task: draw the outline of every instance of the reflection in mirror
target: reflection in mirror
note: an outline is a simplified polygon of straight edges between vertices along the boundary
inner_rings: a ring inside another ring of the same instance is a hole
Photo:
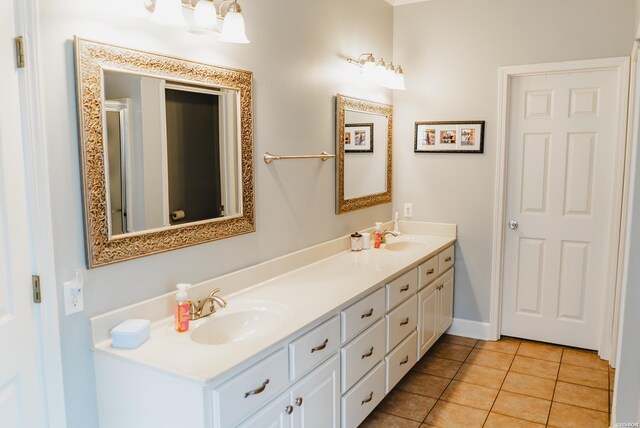
[[[338,156],[337,169],[336,210],[338,214],[390,202],[391,198],[392,106],[337,95],[337,150]]]
[[[251,72],[216,66],[75,38],[79,124],[81,144],[87,259],[90,268],[255,231],[253,160],[253,100]]]
[[[238,90],[182,84],[158,78],[113,71],[104,71],[107,151],[111,235],[138,232],[239,214],[241,210],[238,159]]]

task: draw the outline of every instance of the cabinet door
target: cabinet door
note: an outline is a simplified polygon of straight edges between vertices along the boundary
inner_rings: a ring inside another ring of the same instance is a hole
[[[269,404],[255,415],[240,425],[240,428],[290,428],[292,419],[291,414],[293,408],[290,403],[289,393],[284,393]]]
[[[442,284],[442,280],[437,280],[418,294],[418,333],[419,337],[418,350],[418,359],[422,357],[436,341],[438,337],[438,332],[439,320],[437,308],[437,289]]]
[[[339,428],[340,408],[340,362],[339,355],[335,355],[331,359],[307,376],[290,390],[290,397],[293,408],[293,428]]]
[[[454,282],[454,273],[452,268],[444,276],[438,293],[439,324],[438,329],[438,337],[441,335],[451,326],[453,317],[453,304]]]

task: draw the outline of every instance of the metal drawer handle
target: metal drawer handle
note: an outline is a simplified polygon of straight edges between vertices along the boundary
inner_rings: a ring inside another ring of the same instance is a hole
[[[448,256],[450,257],[445,258],[445,262],[450,262],[452,259],[452,257]]]
[[[434,268],[432,268],[428,270],[427,273],[429,275],[434,273],[435,272]]]
[[[410,286],[408,285],[410,284],[407,284],[399,290],[401,291],[399,292],[403,292],[408,291]]]
[[[371,356],[372,356],[374,349],[374,347],[371,347],[369,351],[366,353],[362,355],[361,359],[367,358]]]
[[[291,413],[292,415],[293,410],[293,406],[289,405],[288,404],[285,408],[285,412],[290,415]]]
[[[245,393],[245,394],[244,398],[248,398],[249,396],[256,395],[262,393],[265,389],[267,385],[270,381],[269,379],[266,379],[261,386],[251,391]]]
[[[313,353],[317,351],[320,351],[325,349],[328,343],[329,339],[325,339],[325,340],[322,344],[315,347],[311,349],[311,353]]]
[[[298,397],[295,401],[295,403],[299,408],[303,403],[303,399],[302,397]]]
[[[362,400],[361,405],[363,405],[371,401],[373,397],[373,391],[371,391],[369,395],[366,399]]]
[[[361,315],[361,319],[367,318],[372,316],[373,314],[374,308],[372,308],[366,313]]]
[[[405,318],[405,319],[401,321],[400,326],[403,326],[408,324],[409,322],[409,317]]]
[[[399,365],[401,366],[407,363],[408,363],[409,357],[407,354],[404,359],[401,361],[400,361]]]

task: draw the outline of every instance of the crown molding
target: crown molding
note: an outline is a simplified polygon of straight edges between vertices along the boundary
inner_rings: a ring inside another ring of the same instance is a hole
[[[409,4],[413,3],[417,3],[422,2],[429,1],[431,0],[384,0],[388,3],[393,6],[397,6]]]

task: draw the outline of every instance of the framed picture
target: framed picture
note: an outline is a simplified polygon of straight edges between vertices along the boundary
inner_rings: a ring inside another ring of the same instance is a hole
[[[415,131],[414,152],[455,153],[483,153],[484,149],[484,133],[485,121],[446,121],[442,122],[415,122]]]
[[[374,148],[373,133],[373,123],[355,123],[351,124],[345,124],[344,141],[345,153],[372,153]]]

